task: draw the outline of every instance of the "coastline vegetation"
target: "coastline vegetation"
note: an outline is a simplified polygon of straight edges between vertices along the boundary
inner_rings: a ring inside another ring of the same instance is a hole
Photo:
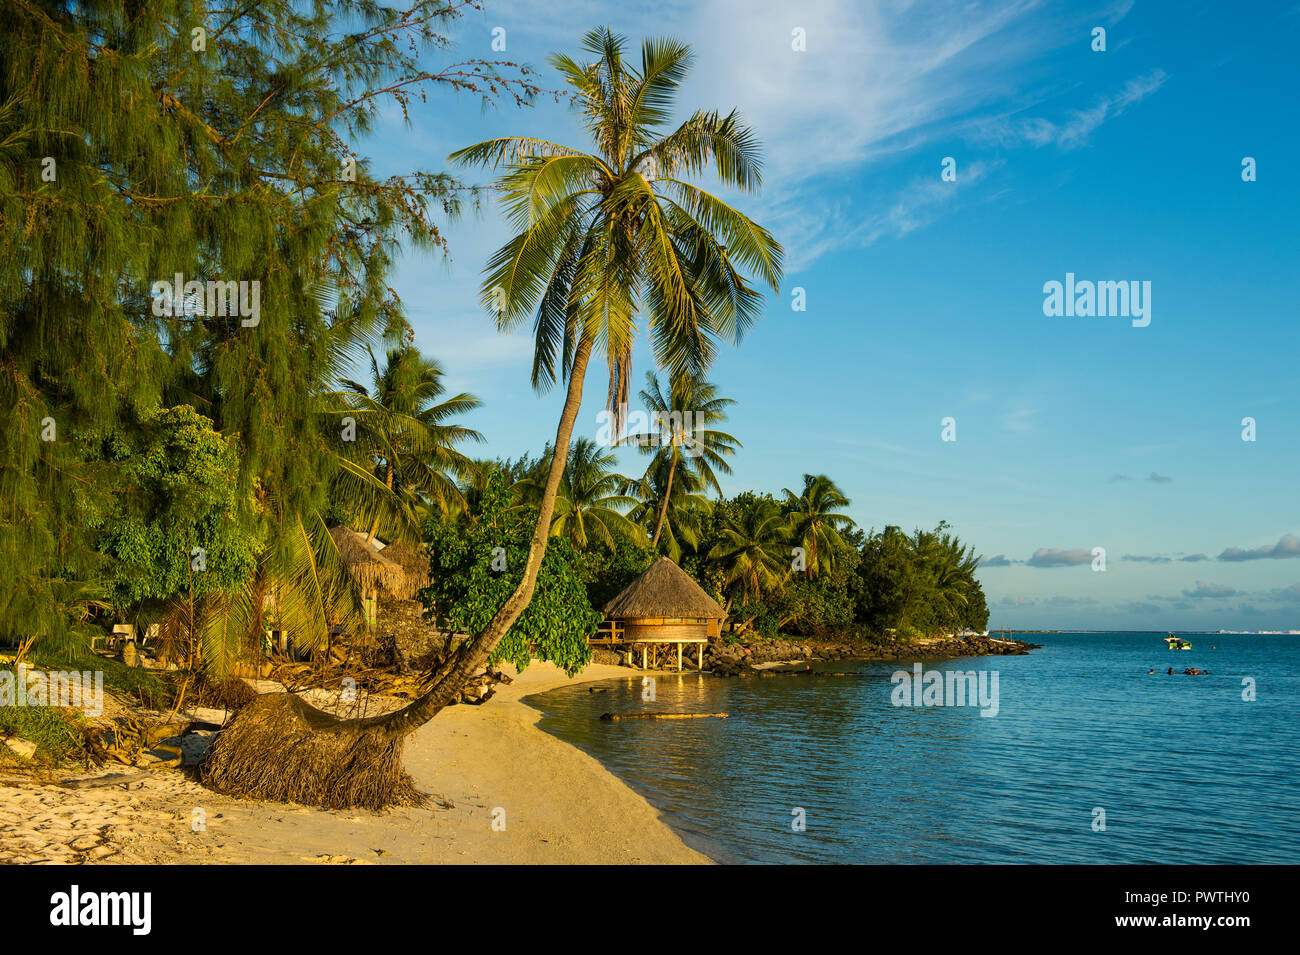
[[[277,630],[308,651],[326,647],[332,630],[363,631],[366,599],[329,530],[341,523],[370,539],[428,549],[433,575],[423,597],[434,613],[470,634],[433,664],[419,699],[382,719],[333,720],[294,697],[256,700],[218,739],[203,779],[222,791],[343,806],[419,801],[401,766],[401,740],[452,702],[487,663],[541,657],[572,671],[585,663],[599,608],[662,551],[722,600],[739,631],[881,635],[983,626],[986,617],[972,553],[942,524],[933,531],[862,531],[843,513],[849,502],[827,476],[807,475],[795,490],[720,495],[740,439],[719,429],[730,401],[707,376],[718,345],[740,342],[782,277],[782,247],[766,229],[696,183],[708,171],[724,186],[755,193],[763,181],[756,137],[738,114],[698,110],[674,127],[673,101],[691,66],[690,48],[672,39],[648,40],[630,57],[624,39],[602,28],[582,38],[583,61],[559,54],[551,62],[584,120],[591,151],[526,137],[499,138],[455,152],[453,164],[495,172],[492,188],[515,233],[486,266],[482,301],[503,332],[534,323],[533,386],[567,388],[554,439],[535,459],[474,461],[466,450],[484,437],[459,423],[478,398],[444,393],[442,366],[420,350],[389,279],[401,248],[445,249],[438,220],[481,198],[483,189],[440,170],[380,178],[354,149],[388,102],[400,106],[438,90],[524,105],[544,91],[532,71],[512,63],[474,60],[431,72],[420,55],[442,48],[465,3],[410,0],[400,9],[351,0],[319,8],[274,0],[243,8],[198,46],[183,3],[161,2],[139,19],[117,5],[69,7],[52,16],[25,3],[0,9],[0,401],[11,411],[0,423],[0,639],[28,654],[82,654],[115,621],[157,630],[161,655],[219,680]],[[147,291],[159,275],[259,282],[259,319],[153,309]],[[591,357],[605,360],[615,443],[641,447],[648,463],[639,477],[616,474],[611,450],[573,433]],[[657,365],[640,396],[662,425],[655,433],[624,435],[634,336],[648,333]],[[673,424],[676,410],[702,415],[698,429]]]

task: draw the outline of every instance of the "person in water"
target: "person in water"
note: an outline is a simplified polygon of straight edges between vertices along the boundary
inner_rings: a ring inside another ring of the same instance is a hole
[[[1149,669],[1149,674],[1153,674],[1155,673],[1154,669]]]
[[[1168,674],[1173,675],[1175,672],[1173,667],[1171,665],[1168,670]]]

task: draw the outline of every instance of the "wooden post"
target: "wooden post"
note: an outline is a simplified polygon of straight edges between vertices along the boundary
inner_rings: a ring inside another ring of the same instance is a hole
[[[682,667],[683,651],[682,645],[679,641],[677,645],[677,670],[681,671]]]
[[[703,668],[703,652],[704,644],[698,644],[698,668],[701,672]]]
[[[643,663],[642,670],[648,669],[648,645],[643,644]]]

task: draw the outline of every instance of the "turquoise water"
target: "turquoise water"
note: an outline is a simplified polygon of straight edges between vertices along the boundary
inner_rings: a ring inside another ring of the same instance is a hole
[[[642,702],[640,677],[595,684],[608,692],[590,693],[584,684],[531,697],[544,714],[542,728],[590,753],[649,799],[693,846],[727,862],[991,863],[1300,863],[1300,761],[1294,733],[1300,714],[1300,637],[1192,634],[1193,651],[1168,651],[1160,633],[1029,635],[1044,647],[1025,656],[924,662],[927,669],[998,672],[998,714],[987,718],[972,706],[893,706],[890,674],[913,661],[822,663],[818,669],[858,672],[858,677],[719,679],[692,673],[657,677],[655,703]],[[729,712],[728,720],[599,721],[600,713],[646,711]],[[1244,677],[1255,680],[1257,700],[1242,701]],[[1211,670],[1209,677],[1181,675],[1188,665]],[[792,828],[798,807],[807,814],[804,832]],[[1105,831],[1094,831],[1097,808],[1105,811]]]

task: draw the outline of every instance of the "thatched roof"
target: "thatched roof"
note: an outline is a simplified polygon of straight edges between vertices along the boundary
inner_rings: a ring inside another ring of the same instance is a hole
[[[380,555],[402,567],[407,576],[411,597],[419,589],[429,584],[430,574],[430,560],[428,554],[401,541],[396,541],[380,548]]]
[[[666,557],[660,557],[640,576],[605,605],[604,614],[607,619],[631,619],[653,617],[698,617],[724,619],[726,614],[716,601],[674,562]]]
[[[367,542],[364,536],[347,527],[340,525],[328,530],[351,574],[366,591],[381,588],[395,596],[405,599],[413,595],[415,588],[401,564],[383,555],[373,542]]]

